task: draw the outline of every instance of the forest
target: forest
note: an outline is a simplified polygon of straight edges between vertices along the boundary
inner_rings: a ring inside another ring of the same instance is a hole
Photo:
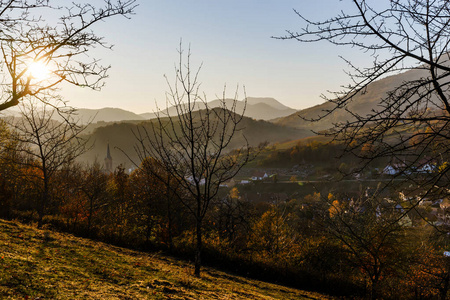
[[[204,264],[262,280],[274,281],[295,287],[341,296],[362,296],[376,293],[386,298],[398,299],[418,297],[431,298],[447,294],[450,271],[447,257],[443,255],[446,248],[445,238],[420,214],[433,209],[433,203],[425,204],[412,212],[413,201],[390,192],[377,190],[377,184],[368,188],[362,183],[339,184],[325,183],[321,186],[293,183],[256,182],[249,185],[237,185],[231,188],[222,188],[212,202],[203,222],[203,260]],[[69,232],[85,237],[143,251],[159,251],[190,260],[195,252],[195,215],[173,195],[178,186],[174,180],[164,181],[168,176],[155,159],[146,159],[138,169],[129,174],[121,167],[107,173],[101,164],[83,165],[70,160],[56,169],[47,180],[47,192],[42,168],[39,162],[20,150],[18,143],[11,140],[11,133],[3,123],[1,131],[0,199],[2,218],[19,220],[28,223],[40,224],[47,229]],[[299,151],[301,160],[311,158],[311,151]],[[333,151],[333,145],[320,145],[327,151]],[[438,206],[439,213],[446,213]],[[409,216],[406,223],[404,214]],[[319,149],[316,156],[321,156]]]

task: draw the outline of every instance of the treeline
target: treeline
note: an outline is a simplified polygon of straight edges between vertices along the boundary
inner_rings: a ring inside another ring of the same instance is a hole
[[[322,174],[332,174],[339,171],[345,174],[349,174],[353,172],[362,172],[361,164],[362,160],[346,152],[349,148],[345,144],[337,142],[324,142],[317,140],[312,140],[307,142],[301,141],[295,145],[286,149],[277,149],[277,145],[270,146],[266,148],[260,158],[258,158],[258,165],[262,167],[291,167],[295,165],[303,166],[306,165],[314,165],[315,173]],[[385,167],[389,160],[381,157],[372,161],[364,171],[370,173],[376,168],[381,169]],[[368,144],[350,151],[359,152],[360,158],[364,157],[365,153],[371,150]]]
[[[204,263],[244,275],[337,295],[399,299],[417,299],[446,298],[449,286],[450,261],[443,253],[446,246],[427,223],[418,221],[411,224],[405,221],[407,206],[398,206],[400,200],[385,201],[362,190],[359,196],[350,198],[343,194],[338,195],[314,193],[300,198],[292,196],[286,201],[273,197],[252,202],[236,188],[226,189],[213,201],[204,221]],[[99,163],[84,167],[71,162],[60,166],[48,180],[46,189],[42,164],[15,150],[17,146],[3,133],[0,163],[0,204],[2,217],[40,224],[45,228],[61,230],[119,245],[145,250],[163,250],[182,257],[191,257],[195,247],[195,221],[190,211],[173,194],[183,194],[154,159],[146,159],[137,170],[128,175],[121,166],[110,174],[105,173]]]
[[[336,158],[343,152],[345,145],[336,143],[321,142],[315,140],[306,143],[300,142],[287,149],[277,149],[276,145],[266,148],[267,154],[259,162],[260,165],[269,167],[284,166],[296,164],[314,163],[327,164],[330,166],[330,170],[332,169],[336,170],[339,166],[338,162],[341,163],[344,161],[340,158],[337,162]]]
[[[94,141],[93,148],[81,155],[83,161],[95,162],[96,157],[103,157],[107,144],[114,146],[111,150],[115,161],[129,164],[127,157],[120,151],[113,148],[120,148],[132,158],[138,160],[133,147],[136,142],[135,137],[130,132],[135,131],[139,128],[145,128],[151,131],[153,121],[146,121],[144,122],[127,122],[108,124],[102,127],[96,128],[93,132],[86,135],[89,140]],[[269,122],[260,120],[258,121],[250,118],[244,117],[242,122],[239,126],[240,134],[236,135],[232,142],[228,147],[230,149],[235,149],[240,147],[247,142],[252,146],[256,146],[267,141],[273,142],[300,138],[308,136],[308,131],[285,127],[273,124]],[[91,124],[89,130],[97,125]],[[193,112],[193,116],[197,116],[197,112]]]

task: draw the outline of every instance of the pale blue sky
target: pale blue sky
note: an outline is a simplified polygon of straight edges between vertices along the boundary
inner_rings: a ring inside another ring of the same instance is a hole
[[[104,89],[100,92],[92,92],[86,89],[64,88],[62,93],[72,106],[89,108],[116,107],[141,113],[155,110],[155,102],[161,107],[165,107],[165,92],[167,88],[163,74],[172,77],[178,57],[176,50],[181,38],[186,49],[190,43],[194,64],[204,63],[201,74],[202,89],[211,101],[222,93],[223,87],[227,85],[228,95],[232,96],[236,86],[245,86],[248,97],[272,97],[287,105],[297,109],[304,108],[323,102],[319,95],[329,90],[334,90],[349,82],[343,71],[346,67],[337,55],[344,55],[363,62],[364,58],[354,50],[334,47],[325,42],[310,44],[272,39],[271,36],[283,36],[286,29],[299,30],[304,25],[294,12],[293,7],[312,19],[324,19],[347,7],[350,1],[328,0],[273,0],[269,1],[253,0],[231,0],[223,1],[201,0],[138,0],[139,6],[130,20],[120,17],[110,19],[93,29],[115,45],[114,50],[96,49],[93,54],[102,60],[103,64],[112,66]],[[245,96],[240,92],[240,100]]]

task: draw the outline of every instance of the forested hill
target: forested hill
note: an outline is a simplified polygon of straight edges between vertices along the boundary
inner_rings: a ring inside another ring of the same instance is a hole
[[[426,75],[424,70],[416,69],[381,79],[370,84],[367,89],[362,93],[357,94],[349,104],[347,109],[360,115],[366,115],[378,106],[381,100],[386,96],[387,92],[391,91],[403,83],[409,81],[416,80]],[[335,123],[344,122],[348,120],[352,120],[352,116],[343,109],[336,110],[328,116],[316,122],[310,122],[304,119],[316,118],[324,115],[324,111],[332,109],[334,106],[332,103],[327,102],[311,107],[273,121],[275,124],[317,131],[328,129]]]
[[[296,110],[284,105],[275,99],[273,98],[247,97],[246,100],[241,101],[232,99],[219,100],[215,100],[208,102],[208,106],[211,108],[221,107],[223,101],[230,109],[233,105],[237,106],[235,112],[239,113],[243,112],[246,117],[265,120],[269,120],[281,117],[284,117],[296,112]],[[177,106],[171,106],[166,110],[162,110],[169,113],[169,115],[177,115]],[[145,113],[140,115],[146,119],[151,119],[156,117],[156,113]],[[200,110],[205,108],[204,103],[198,101],[194,110]]]
[[[145,128],[149,130],[153,124],[156,124],[156,120],[150,120],[141,122],[125,122],[109,124],[95,129],[92,133],[87,136],[93,145],[91,150],[90,150],[79,158],[82,161],[91,163],[96,160],[102,164],[106,154],[107,145],[109,142],[112,158],[113,156],[113,167],[123,163],[127,167],[132,165],[130,161],[124,153],[131,157],[133,160],[137,160],[137,156],[134,147],[137,142],[136,138],[133,133],[139,128]],[[264,142],[268,142],[272,143],[302,138],[314,135],[310,130],[297,129],[271,123],[266,121],[243,117],[242,121],[239,126],[239,129],[232,143],[230,144],[229,149],[239,148],[246,144],[246,140],[252,146],[256,146]]]

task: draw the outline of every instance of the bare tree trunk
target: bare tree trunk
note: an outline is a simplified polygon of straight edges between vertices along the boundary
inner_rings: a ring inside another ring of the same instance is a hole
[[[167,194],[167,207],[168,229],[168,238],[169,252],[172,252],[173,250],[173,242],[172,221],[171,205],[171,200],[169,194]],[[170,185],[166,185],[168,186],[167,190],[170,191],[169,186]]]
[[[44,191],[39,205],[38,212],[38,228],[42,228],[43,222],[43,218],[45,213],[45,209],[48,201],[49,195],[49,189],[48,176],[46,171],[44,167]]]
[[[448,272],[444,279],[443,286],[440,290],[440,299],[444,300],[447,299],[447,296],[450,285],[450,275]]]
[[[37,226],[39,229],[42,228],[43,222],[43,217],[44,211],[43,213],[44,200],[45,196],[43,195],[42,195],[38,209],[38,224]]]
[[[202,221],[197,219],[196,224],[196,244],[195,263],[195,269],[194,274],[196,277],[200,277],[201,266],[201,262],[202,242]]]
[[[146,246],[148,246],[149,245],[151,233],[154,226],[154,222],[151,218],[151,212],[148,212],[147,214],[146,231],[145,237],[146,241]]]
[[[91,234],[91,226],[92,222],[93,208],[94,201],[91,197],[89,200],[90,200],[89,203],[90,201],[88,220],[88,227],[87,229],[89,237]]]

